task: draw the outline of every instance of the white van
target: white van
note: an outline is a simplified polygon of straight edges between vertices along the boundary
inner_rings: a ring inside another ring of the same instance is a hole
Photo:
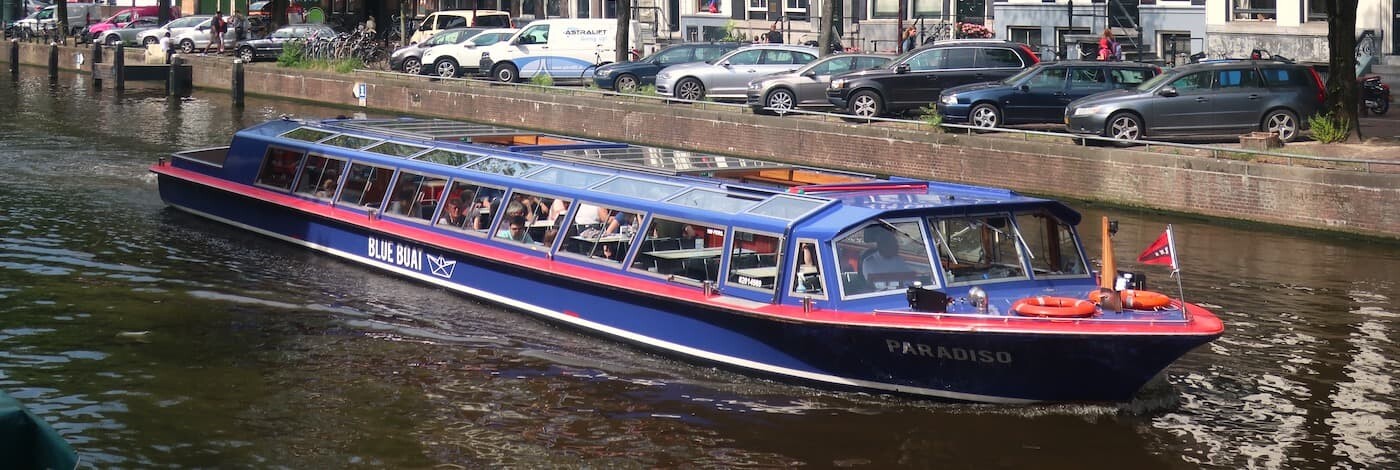
[[[555,82],[583,82],[597,65],[614,62],[617,30],[617,19],[547,19],[530,22],[508,40],[483,48],[479,69],[498,81],[511,82],[547,73]],[[640,50],[640,24],[635,20],[630,23],[629,50]]]
[[[66,7],[68,18],[69,35],[78,36],[92,24],[102,21],[107,16],[103,14],[99,5],[90,3],[68,3]],[[55,17],[57,9],[53,4],[45,7],[30,17],[16,22],[16,27],[34,32],[52,29],[56,27],[57,21]]]
[[[410,38],[410,44],[417,44],[444,30],[456,28],[474,27],[483,28],[511,28],[509,12],[494,10],[451,10],[432,13],[423,20]]]

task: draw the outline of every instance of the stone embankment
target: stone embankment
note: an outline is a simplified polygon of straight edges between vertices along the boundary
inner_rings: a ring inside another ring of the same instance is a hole
[[[703,104],[689,106],[604,94],[553,93],[535,88],[460,81],[431,81],[419,77],[363,72],[345,74],[286,69],[266,62],[244,67],[247,94],[481,122],[580,136],[863,172],[1003,187],[1027,193],[1400,240],[1400,173],[1394,165],[1341,164],[1283,158],[1247,159],[1228,152],[1216,152],[1218,157],[1162,154],[1135,148],[1107,148],[990,136],[936,133],[921,129],[754,115]],[[228,57],[189,57],[196,88],[229,89],[233,66]],[[22,44],[21,62],[46,66],[48,45]],[[76,48],[62,52],[61,66],[73,68]],[[363,83],[363,100],[354,92]]]

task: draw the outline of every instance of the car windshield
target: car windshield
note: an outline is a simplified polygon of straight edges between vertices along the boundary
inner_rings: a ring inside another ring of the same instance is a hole
[[[1168,80],[1169,77],[1174,78],[1180,76],[1179,74],[1165,74],[1165,73],[1156,76],[1142,83],[1136,87],[1136,90],[1141,91],[1147,91]]]

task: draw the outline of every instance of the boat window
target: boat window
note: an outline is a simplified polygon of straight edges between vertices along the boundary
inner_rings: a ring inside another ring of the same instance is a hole
[[[950,285],[972,284],[1027,277],[1020,260],[1017,237],[1008,217],[998,214],[992,215],[930,219],[931,231],[938,240],[938,251],[946,282]]]
[[[795,295],[825,298],[824,283],[820,271],[820,253],[817,249],[815,242],[805,241],[798,243],[798,250],[792,261],[794,275],[790,293]]]
[[[841,261],[841,286],[843,294],[847,296],[901,290],[918,281],[928,286],[933,283],[932,269],[927,244],[918,223],[914,221],[876,221],[836,241],[836,249]]]
[[[322,199],[329,200],[334,196],[336,188],[345,167],[345,161],[318,155],[309,155],[298,182],[297,193],[311,196]]]
[[[631,266],[632,269],[668,276],[672,275],[700,282],[704,281],[717,282],[725,232],[723,228],[715,227],[659,217],[653,217]]]
[[[762,290],[770,293],[774,291],[779,272],[781,238],[773,236],[737,230],[733,233],[727,284]]]
[[[722,211],[728,213],[737,213],[753,205],[762,199],[737,195],[721,192],[696,188],[680,194],[668,200],[668,202],[689,207],[703,208],[709,210]]]
[[[414,158],[416,159],[456,167],[461,166],[466,164],[476,157],[475,155],[447,150],[441,149],[435,149]]]
[[[590,259],[619,265],[630,248],[638,230],[637,224],[642,220],[641,214],[634,211],[606,207],[580,201],[573,219],[569,225],[561,252],[582,256]]]
[[[567,215],[569,203],[568,199],[558,199],[549,196],[522,192],[512,192],[510,200],[505,206],[501,228],[496,232],[496,237],[530,245],[540,246],[546,249],[552,246]]]
[[[473,183],[459,179],[453,181],[448,193],[446,205],[437,222],[439,226],[444,226],[455,229],[483,233],[488,229],[494,217],[496,207],[499,203],[498,197],[504,192],[499,189],[487,187],[481,187]]]
[[[556,167],[551,167],[525,177],[526,179],[565,186],[575,188],[585,188],[593,185],[607,178],[608,175],[603,174]]]
[[[360,163],[355,163],[351,165],[339,197],[339,201],[346,204],[363,207],[377,208],[382,203],[393,174],[393,170],[389,168],[377,167]]]
[[[1080,255],[1079,247],[1071,227],[1048,213],[1018,213],[1015,220],[1020,234],[1029,252],[1028,256],[1034,275],[1038,278],[1071,277],[1087,277],[1088,271],[1086,264]]]
[[[822,205],[823,201],[786,196],[775,196],[749,210],[748,213],[786,220],[794,220],[816,209]]]
[[[255,183],[285,190],[290,189],[298,167],[304,154],[298,151],[274,147],[269,147]]]
[[[372,139],[344,134],[342,134],[323,141],[323,144],[352,149],[361,149],[377,141]]]
[[[618,177],[597,185],[593,189],[600,191],[648,200],[659,200],[673,194],[686,187],[680,185],[656,182],[626,177]]]
[[[446,185],[446,179],[407,171],[401,171],[391,191],[393,198],[385,209],[386,215],[405,217],[427,221],[431,219],[435,212]]]
[[[466,167],[478,171],[509,176],[517,176],[525,174],[543,165],[542,164],[526,162],[495,157],[486,157]]]
[[[418,146],[386,141],[367,149],[367,151],[386,155],[400,157],[408,157],[426,150],[429,147]]]
[[[280,135],[281,137],[310,142],[316,142],[334,134],[333,132],[325,131],[317,129],[305,127],[299,127]]]

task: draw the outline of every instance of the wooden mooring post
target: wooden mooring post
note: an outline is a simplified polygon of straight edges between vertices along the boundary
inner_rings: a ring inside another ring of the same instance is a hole
[[[19,71],[19,39],[13,39],[10,41],[9,54],[9,64],[12,75],[18,75]]]
[[[233,62],[231,82],[231,95],[234,107],[240,107],[244,106],[244,99],[245,95],[244,84],[244,65],[242,59],[235,59]]]
[[[176,54],[171,58],[168,70],[167,89],[169,97],[182,97],[188,94],[187,84],[181,71],[185,63],[185,59],[180,54]]]
[[[116,47],[113,58],[113,70],[115,85],[115,89],[120,91],[124,90],[125,83],[126,79],[124,53],[124,45],[119,42]]]
[[[100,43],[94,42],[91,57],[91,75],[94,89],[100,89],[103,81],[99,70],[99,66],[103,60],[103,49]]]
[[[52,42],[50,45],[48,60],[48,72],[51,80],[58,78],[58,67],[59,47],[56,42]]]

